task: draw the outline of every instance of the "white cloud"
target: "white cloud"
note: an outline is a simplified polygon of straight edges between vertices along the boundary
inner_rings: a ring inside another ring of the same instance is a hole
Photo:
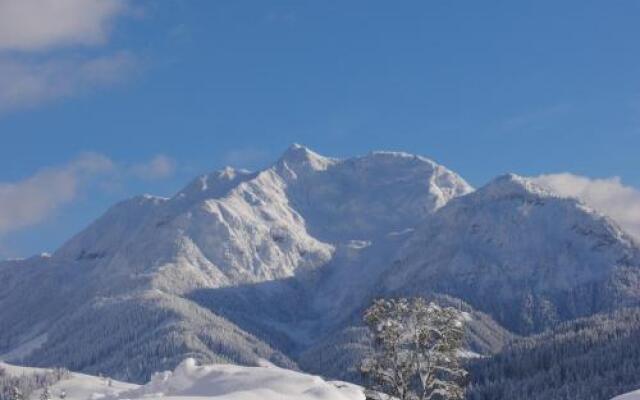
[[[640,238],[640,190],[623,184],[618,176],[604,179],[593,179],[568,173],[542,175],[533,179],[542,185],[549,188],[563,196],[577,197],[590,206],[604,213],[612,218],[629,233],[637,238]]]
[[[122,0],[0,0],[0,50],[34,51],[72,45],[94,45],[104,43],[107,39],[114,18],[126,10],[126,3]]]
[[[176,161],[164,155],[157,155],[145,163],[136,164],[131,167],[131,171],[133,175],[141,179],[148,180],[156,180],[170,177],[175,173]]]
[[[82,186],[94,177],[114,170],[114,163],[107,157],[93,153],[86,153],[64,166],[44,169],[21,181],[13,183],[0,183],[0,236],[42,222],[61,207],[71,202],[77,197]]]
[[[105,156],[97,153],[85,153],[64,165],[44,168],[23,180],[15,182],[0,182],[0,238],[18,230],[36,225],[46,220],[62,208],[74,202],[83,191],[89,187],[97,188],[108,191],[113,186],[121,186],[132,179],[153,180],[165,178],[172,176],[176,167],[176,161],[164,155],[156,155],[150,161],[129,166],[117,163]]]
[[[33,106],[49,101],[83,93],[88,90],[108,86],[121,81],[131,73],[137,63],[136,58],[129,52],[123,51],[80,56],[78,52],[88,46],[106,44],[117,17],[131,12],[128,0],[0,0],[0,113]]]
[[[45,61],[21,61],[11,58],[0,58],[0,112],[10,111],[21,108],[30,107],[55,99],[76,95],[94,88],[114,85],[126,79],[137,66],[135,57],[127,52],[119,52],[110,55],[87,59],[82,58],[66,59],[56,59]]]

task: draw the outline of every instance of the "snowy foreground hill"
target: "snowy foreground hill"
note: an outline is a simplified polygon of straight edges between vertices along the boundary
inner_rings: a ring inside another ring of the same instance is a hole
[[[146,385],[138,385],[117,381],[102,377],[73,373],[47,388],[51,398],[59,398],[62,392],[67,400],[124,400],[153,399],[194,400],[201,398],[224,400],[365,400],[365,395],[362,387],[342,381],[327,381],[319,377],[277,367],[267,362],[263,362],[258,367],[247,367],[232,365],[211,365],[199,366],[194,359],[187,359],[181,363],[172,371],[155,373]],[[0,362],[0,368],[9,376],[31,376],[52,371],[47,369],[19,367]],[[640,391],[619,395],[611,400],[640,400]],[[41,398],[43,389],[38,389],[29,394],[24,400],[36,400]]]
[[[187,399],[194,400],[200,398],[226,400],[365,400],[362,388],[352,384],[336,381],[326,381],[318,377],[276,367],[268,363],[258,367],[246,367],[231,365],[218,365],[198,366],[194,359],[187,359],[176,367],[173,372],[168,371],[154,374],[148,384],[142,386],[81,374],[73,373],[68,377],[47,388],[51,398],[58,398],[63,392],[68,400],[170,399],[177,400]],[[18,367],[0,363],[0,367],[10,375],[19,376],[42,373],[42,369]],[[40,399],[44,389],[39,389],[30,394],[28,400]]]
[[[574,199],[562,197],[516,175],[504,175],[475,190],[456,173],[424,157],[398,152],[377,152],[342,160],[323,156],[294,144],[271,166],[257,173],[228,168],[198,177],[170,198],[139,196],[117,204],[50,255],[0,263],[0,360],[35,366],[59,366],[95,375],[102,373],[124,381],[143,383],[156,371],[171,370],[190,356],[205,364],[224,363],[255,366],[266,360],[278,366],[344,380],[358,380],[357,366],[369,339],[361,324],[361,312],[376,296],[419,295],[462,308],[468,313],[468,354],[496,355],[515,335],[537,334],[567,322],[640,305],[640,246],[610,219]]]
[[[636,391],[622,395],[616,397],[612,400],[640,400],[640,390],[638,391]]]

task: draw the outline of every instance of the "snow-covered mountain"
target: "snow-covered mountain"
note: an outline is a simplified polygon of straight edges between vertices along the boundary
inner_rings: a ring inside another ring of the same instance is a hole
[[[179,293],[198,287],[222,287],[261,282],[291,277],[303,271],[311,271],[329,262],[341,247],[360,248],[375,238],[402,231],[414,225],[452,198],[469,192],[471,188],[457,175],[426,159],[399,153],[375,153],[354,159],[338,160],[322,157],[299,145],[292,145],[274,166],[258,173],[226,169],[198,178],[171,199],[143,196],[119,204],[56,252],[52,258],[66,261],[97,260],[101,270],[110,276],[153,273],[152,285],[168,292]],[[179,277],[172,276],[178,269]]]
[[[562,321],[638,303],[640,299],[640,250],[635,242],[608,218],[574,199],[564,198],[543,189],[527,179],[512,174],[499,177],[473,193],[453,200],[422,225],[405,245],[385,280],[388,290],[434,291],[462,298],[473,306],[491,315],[506,327],[519,333],[536,332]]]
[[[0,358],[38,365],[58,365],[95,374],[103,372],[123,380],[145,381],[153,371],[171,369],[188,356],[207,362],[230,362],[254,366],[261,358],[288,368],[304,367],[319,373],[345,375],[325,358],[337,348],[345,361],[358,357],[364,337],[358,327],[361,310],[376,296],[391,293],[414,293],[445,298],[457,304],[464,298],[471,319],[469,345],[475,351],[496,351],[510,335],[491,318],[518,332],[536,331],[557,321],[637,302],[638,246],[609,220],[575,200],[560,198],[516,176],[502,177],[475,192],[459,175],[425,158],[404,153],[380,152],[343,160],[321,156],[302,146],[293,145],[272,166],[258,172],[227,169],[198,177],[170,199],[143,195],[118,204],[51,255],[0,264],[0,311]]]
[[[454,197],[471,192],[470,186],[454,173],[427,159],[402,153],[379,152],[351,159],[340,160],[323,157],[301,146],[293,144],[273,166],[257,173],[227,169],[199,177],[170,199],[139,196],[118,204],[49,257],[35,257],[25,261],[0,264],[0,278],[7,284],[0,287],[0,354],[39,365],[63,364],[75,370],[111,373],[120,378],[143,380],[153,371],[171,368],[188,355],[196,355],[204,361],[228,361],[250,364],[260,357],[291,368],[295,364],[281,351],[308,345],[340,318],[346,318],[362,301],[381,272],[389,265],[395,246],[418,223]]]

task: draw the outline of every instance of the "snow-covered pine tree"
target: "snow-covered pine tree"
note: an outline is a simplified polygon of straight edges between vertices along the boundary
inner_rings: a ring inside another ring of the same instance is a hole
[[[468,373],[461,367],[459,359],[464,333],[462,314],[453,307],[441,307],[434,303],[427,303],[423,298],[401,299],[379,299],[365,312],[364,320],[371,331],[373,339],[371,356],[364,360],[361,367],[362,372],[370,378],[371,388],[402,400],[463,400]]]

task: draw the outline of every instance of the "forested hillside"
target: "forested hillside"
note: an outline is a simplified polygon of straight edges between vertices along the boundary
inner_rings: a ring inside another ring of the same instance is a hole
[[[468,396],[468,400],[496,400],[507,399],[530,400],[604,400],[638,388],[640,372],[640,308],[622,310],[610,315],[602,314],[561,324],[557,328],[532,337],[520,338],[510,344],[499,354],[492,358],[481,359],[471,363],[472,385]]]

